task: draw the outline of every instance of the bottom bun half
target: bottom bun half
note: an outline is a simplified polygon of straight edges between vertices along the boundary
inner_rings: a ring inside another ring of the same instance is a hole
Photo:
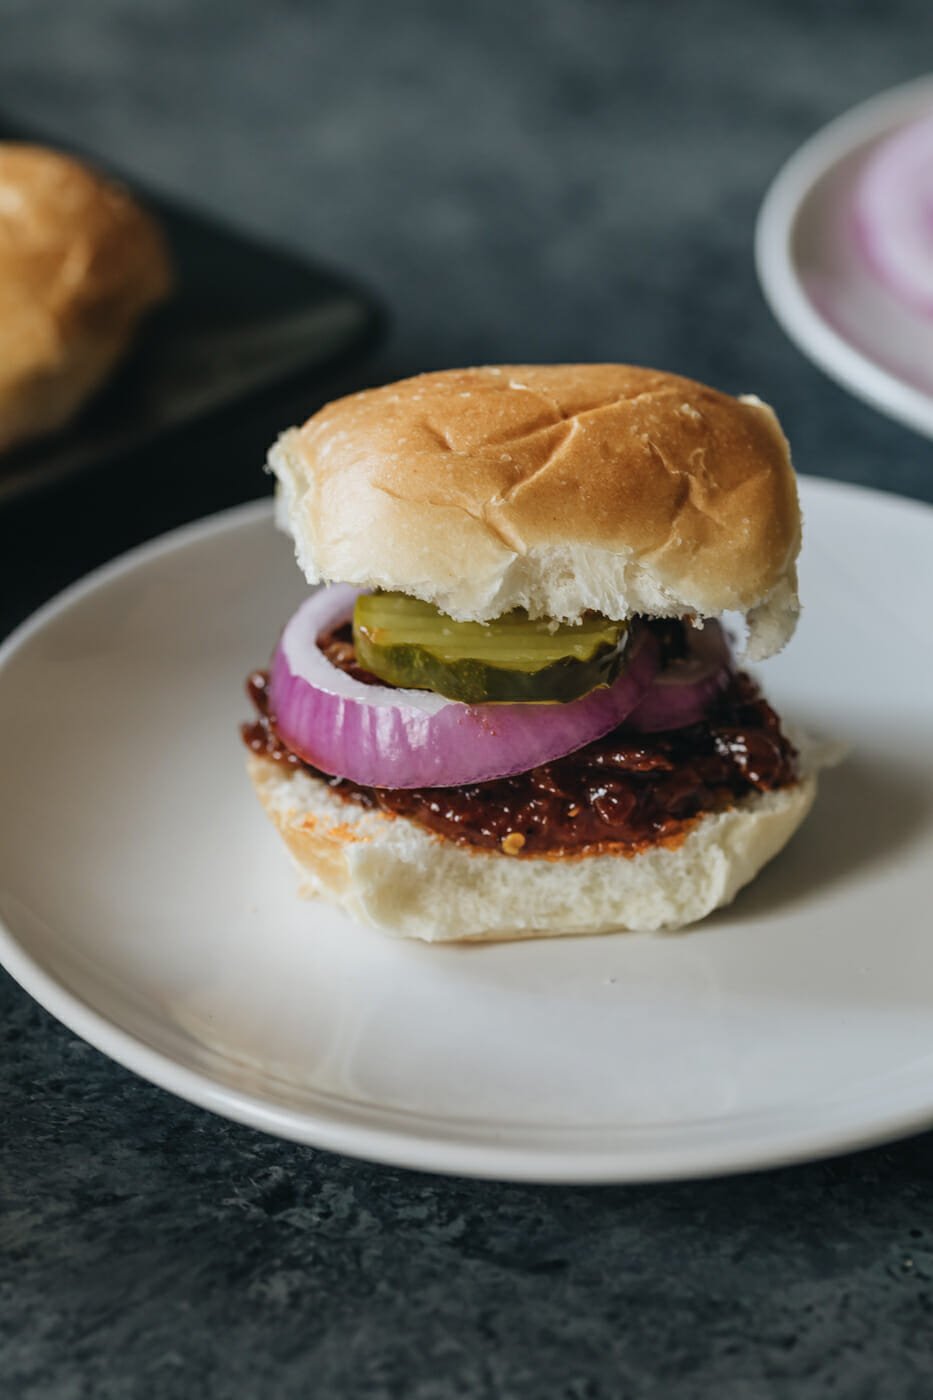
[[[465,847],[433,835],[410,820],[363,807],[337,796],[325,782],[300,769],[291,769],[250,754],[247,769],[263,807],[283,839],[299,873],[301,894],[326,896],[360,920],[392,935],[434,941],[494,940],[682,928],[726,904],[783,848],[809,811],[816,793],[816,778],[808,772],[793,786],[747,797],[731,809],[700,818],[677,847],[654,847],[633,856],[602,853],[554,859],[519,857]]]

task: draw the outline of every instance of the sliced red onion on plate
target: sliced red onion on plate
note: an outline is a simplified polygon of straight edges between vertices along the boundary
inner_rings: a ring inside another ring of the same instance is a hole
[[[469,706],[427,691],[398,689],[362,683],[331,664],[318,647],[317,637],[349,620],[359,589],[337,584],[312,594],[287,623],[273,660],[270,682],[270,701],[278,732],[289,747],[307,762],[329,774],[368,786],[402,788],[455,786],[512,775],[574,751],[613,730],[631,713],[651,684],[658,666],[658,647],[650,632],[635,630],[626,667],[614,683],[565,704],[497,704]]]
[[[711,703],[727,682],[731,669],[731,656],[728,643],[720,624],[714,620],[707,620],[701,628],[686,627],[686,634],[689,651],[686,658],[672,663],[657,673],[650,687],[626,721],[626,727],[642,732],[656,732],[685,727],[703,719]]]
[[[855,186],[854,205],[856,230],[865,253],[886,286],[916,311],[933,316],[933,112],[883,141],[868,159]]]

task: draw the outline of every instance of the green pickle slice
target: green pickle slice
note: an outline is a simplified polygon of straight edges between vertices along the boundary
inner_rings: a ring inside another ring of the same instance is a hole
[[[429,604],[400,593],[386,592],[361,595],[355,602],[353,634],[359,664],[383,681],[404,688],[425,688],[464,703],[570,701],[614,680],[620,669],[627,624],[594,614],[585,616],[578,624],[555,624],[545,619],[530,619],[524,610],[516,610],[488,623],[457,622]]]

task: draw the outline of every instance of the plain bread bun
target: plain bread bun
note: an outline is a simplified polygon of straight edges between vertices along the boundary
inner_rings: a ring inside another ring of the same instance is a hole
[[[101,385],[128,346],[141,316],[168,294],[173,280],[166,246],[158,226],[127,193],[76,160],[43,147],[0,143],[0,452],[17,442],[62,428],[90,395]]]
[[[336,795],[325,780],[252,754],[247,758],[248,772],[264,808],[284,841],[298,871],[303,895],[323,895],[362,921],[389,934],[432,941],[486,941],[618,931],[676,929],[695,922],[731,900],[788,841],[813,804],[817,783],[802,754],[805,776],[794,785],[744,799],[731,809],[702,817],[677,848],[655,847],[636,855],[600,854],[559,859],[511,857],[494,851],[473,850],[435,836],[408,819],[361,807]]]
[[[752,660],[774,653],[790,638],[798,615],[795,563],[800,544],[800,515],[788,447],[772,409],[754,397],[738,399],[675,375],[623,364],[488,367],[431,373],[338,400],[280,438],[268,460],[278,479],[278,520],[293,536],[299,563],[309,582],[336,581],[402,591],[433,603],[458,620],[488,620],[518,606],[541,616],[572,621],[591,609],[610,617],[746,614]]]

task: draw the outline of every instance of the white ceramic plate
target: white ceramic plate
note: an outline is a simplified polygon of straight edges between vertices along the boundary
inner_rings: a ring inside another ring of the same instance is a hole
[[[850,761],[826,776],[816,810],[792,845],[733,906],[683,936],[626,935],[493,946],[432,947],[388,940],[321,904],[300,902],[283,848],[261,814],[244,774],[237,724],[247,713],[242,678],[265,657],[303,588],[287,542],[274,531],[266,505],[250,506],[170,536],[108,567],[45,608],[0,651],[0,768],[4,782],[0,876],[0,954],[9,971],[55,1016],[118,1061],[185,1098],[273,1133],[347,1153],[424,1169],[539,1180],[638,1180],[754,1168],[879,1140],[933,1122],[933,689],[929,607],[933,591],[933,511],[901,500],[811,480],[805,486],[804,622],[788,653],[768,664],[768,690],[786,715],[852,742]]]
[[[756,259],[762,287],[779,322],[801,349],[839,383],[879,409],[919,431],[933,437],[933,321],[908,309],[878,281],[852,237],[850,212],[853,187],[864,161],[879,141],[912,120],[933,109],[933,78],[926,78],[888,92],[860,106],[830,124],[800,148],[779,173],[763,202],[756,231]]]

